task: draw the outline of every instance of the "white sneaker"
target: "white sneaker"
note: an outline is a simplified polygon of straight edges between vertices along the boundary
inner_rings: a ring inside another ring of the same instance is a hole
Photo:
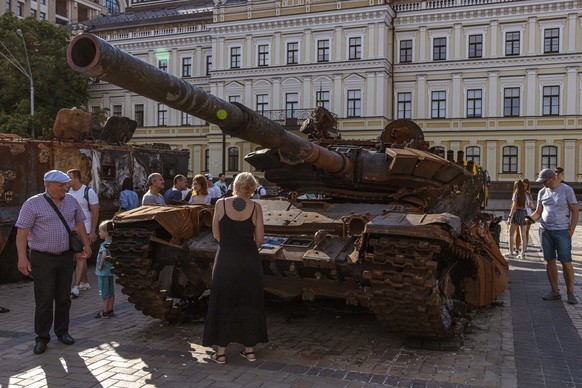
[[[79,290],[90,290],[91,288],[90,284],[89,283],[85,283],[81,282],[78,287]]]
[[[74,286],[71,290],[71,295],[74,299],[75,298],[79,297],[80,292],[78,287],[76,286]]]

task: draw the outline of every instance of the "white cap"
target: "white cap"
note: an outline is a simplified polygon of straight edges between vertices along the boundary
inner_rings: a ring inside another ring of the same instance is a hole
[[[208,173],[204,174],[207,179],[209,180],[213,180],[213,178],[212,174]]]

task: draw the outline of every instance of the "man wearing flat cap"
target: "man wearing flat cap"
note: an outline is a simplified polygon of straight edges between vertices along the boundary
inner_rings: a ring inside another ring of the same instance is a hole
[[[530,218],[534,221],[540,220],[541,226],[541,240],[543,253],[546,264],[546,269],[551,288],[551,292],[543,297],[544,300],[560,300],[561,296],[558,286],[558,273],[556,259],[561,262],[567,289],[567,302],[576,305],[578,301],[574,293],[574,272],[572,262],[572,236],[577,225],[579,217],[579,211],[575,194],[571,187],[562,183],[553,169],[543,169],[539,174],[536,182],[542,183],[543,187],[538,193],[537,208]]]
[[[31,197],[22,205],[16,225],[17,229],[16,243],[18,254],[18,267],[22,275],[34,277],[35,317],[34,326],[37,337],[34,354],[44,353],[50,340],[50,330],[53,323],[53,307],[54,309],[54,333],[60,341],[67,345],[74,345],[74,340],[69,333],[70,288],[73,270],[72,264],[74,255],[69,246],[69,234],[56,211],[60,212],[70,229],[78,233],[84,245],[83,255],[91,256],[91,248],[84,224],[85,216],[77,200],[67,193],[69,178],[66,173],[56,170],[51,170],[44,175],[45,192]],[[56,205],[55,210],[51,204]]]

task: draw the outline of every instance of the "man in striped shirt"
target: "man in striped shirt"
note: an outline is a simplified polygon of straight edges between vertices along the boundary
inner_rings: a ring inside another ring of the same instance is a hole
[[[86,218],[77,200],[67,193],[69,178],[64,172],[52,170],[44,174],[45,192],[31,197],[22,205],[16,225],[18,229],[16,240],[18,255],[18,267],[22,275],[34,277],[35,319],[36,344],[34,348],[34,354],[44,353],[50,338],[50,331],[53,321],[53,303],[54,305],[54,333],[60,341],[68,345],[74,344],[74,340],[69,333],[70,288],[73,270],[73,261],[74,253],[70,250],[68,233],[62,221],[49,201],[53,203],[61,213],[71,230],[76,230],[84,245],[83,254],[88,258],[91,254],[91,247],[84,223]]]

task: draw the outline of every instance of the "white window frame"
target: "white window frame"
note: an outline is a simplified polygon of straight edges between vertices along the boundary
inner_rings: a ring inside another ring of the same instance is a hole
[[[450,49],[451,51],[450,36],[450,32],[436,31],[432,32],[429,32],[430,50],[430,62],[438,62],[450,60],[451,56]],[[434,38],[446,38],[446,44],[445,59],[439,60],[434,60]]]
[[[546,55],[559,54],[563,53],[564,35],[564,21],[539,21],[540,31],[541,35],[540,36],[540,55]],[[554,29],[559,28],[558,53],[544,53],[545,39],[545,30],[550,29]]]

